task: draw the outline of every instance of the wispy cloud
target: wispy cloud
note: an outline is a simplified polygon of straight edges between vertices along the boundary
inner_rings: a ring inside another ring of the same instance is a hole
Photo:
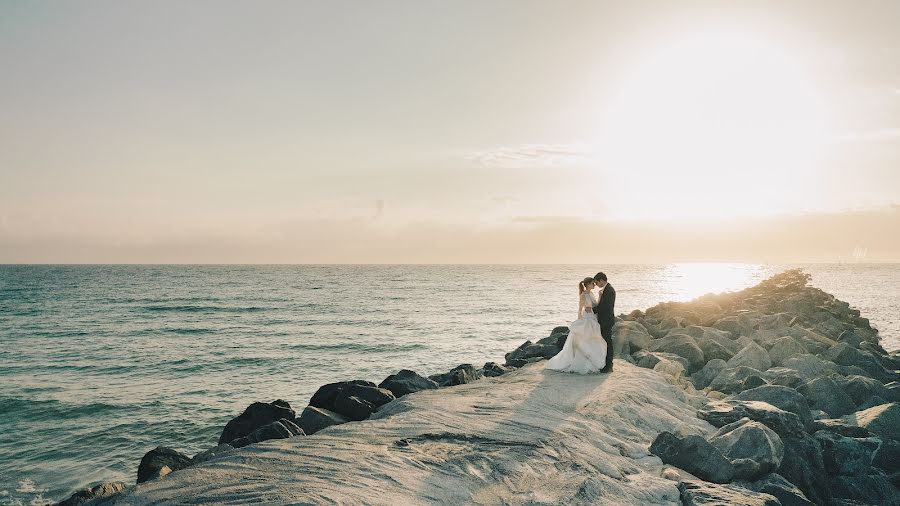
[[[577,163],[586,159],[590,154],[590,150],[586,144],[524,144],[515,146],[503,146],[491,149],[472,152],[466,155],[466,159],[485,167],[518,168],[547,168],[558,167]]]

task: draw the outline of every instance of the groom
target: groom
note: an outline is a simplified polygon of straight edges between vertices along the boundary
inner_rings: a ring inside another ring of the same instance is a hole
[[[614,350],[612,342],[612,328],[615,322],[614,308],[615,304],[616,292],[612,285],[608,283],[607,277],[605,273],[599,272],[593,278],[598,287],[602,288],[602,293],[598,304],[593,307],[593,311],[597,316],[598,321],[601,327],[601,334],[607,345],[606,366],[599,372],[608,373],[613,372],[613,358]]]

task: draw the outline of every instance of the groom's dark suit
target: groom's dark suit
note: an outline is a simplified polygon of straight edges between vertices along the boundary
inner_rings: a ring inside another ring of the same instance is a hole
[[[597,315],[598,321],[601,327],[601,334],[607,345],[606,364],[607,369],[612,368],[612,363],[614,351],[612,341],[612,328],[615,322],[615,315],[614,313],[616,294],[615,290],[611,284],[607,283],[603,290],[599,303],[593,307],[593,312]]]

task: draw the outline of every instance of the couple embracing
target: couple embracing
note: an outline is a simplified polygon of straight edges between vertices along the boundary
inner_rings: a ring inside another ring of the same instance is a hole
[[[593,372],[610,373],[613,369],[612,328],[615,322],[614,310],[616,294],[615,290],[608,282],[606,274],[599,272],[593,278],[587,277],[578,284],[579,298],[578,319],[569,325],[569,335],[561,351],[547,362],[546,369],[583,374]],[[593,290],[596,286],[599,290],[599,295],[595,297]]]

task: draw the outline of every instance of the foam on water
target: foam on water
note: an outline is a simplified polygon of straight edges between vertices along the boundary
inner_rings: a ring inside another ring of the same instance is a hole
[[[0,426],[0,504],[19,504],[62,498],[77,488],[111,478],[133,483],[140,456],[157,445],[171,446],[192,454],[215,445],[222,426],[252,401],[284,398],[300,409],[321,383],[362,377],[376,382],[404,367],[429,375],[465,362],[502,361],[503,355],[526,339],[536,339],[576,317],[578,280],[597,271],[595,266],[528,266],[0,266]],[[603,266],[618,292],[617,313],[643,309],[665,300],[687,300],[707,292],[742,289],[787,267],[725,264],[683,264],[658,266]],[[899,348],[900,265],[816,265],[807,267],[814,284],[859,308],[881,331],[886,349]]]

